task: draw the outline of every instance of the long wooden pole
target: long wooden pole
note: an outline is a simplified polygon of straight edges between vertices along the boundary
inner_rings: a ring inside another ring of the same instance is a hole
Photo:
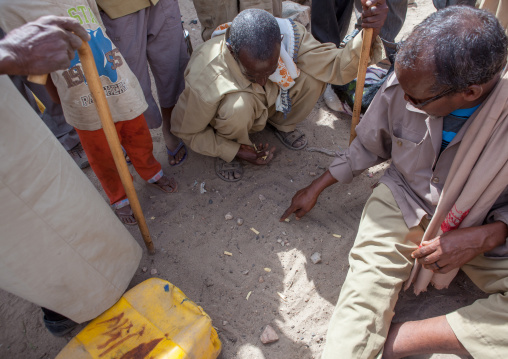
[[[155,254],[155,249],[134,187],[121,146],[119,139],[99,76],[90,46],[84,41],[82,45],[78,50],[78,52],[88,85],[98,112],[106,138],[112,153],[120,177],[139,227],[149,254]]]
[[[362,45],[357,77],[355,93],[355,100],[354,102],[352,119],[349,144],[355,139],[356,135],[356,126],[359,124],[361,111],[361,106],[363,97],[363,93],[367,69],[370,57],[370,53],[373,34],[373,28],[366,28],[363,33]]]

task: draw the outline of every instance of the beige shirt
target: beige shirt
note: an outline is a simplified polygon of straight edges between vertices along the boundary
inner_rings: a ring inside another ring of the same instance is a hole
[[[264,87],[252,83],[243,76],[238,64],[229,51],[225,42],[225,34],[213,38],[196,48],[185,71],[185,89],[180,96],[172,114],[172,132],[179,137],[196,152],[229,160],[234,159],[240,145],[236,142],[217,135],[213,128],[219,123],[225,122],[222,116],[227,115],[227,110],[218,111],[224,97],[239,92],[252,93],[254,110],[250,109],[248,113],[254,112],[258,116],[253,120],[252,131],[261,131],[266,125],[270,106],[274,106],[279,90],[279,86],[269,80]],[[301,38],[301,42],[296,63],[301,72],[305,73],[324,83],[344,84],[353,80],[357,75],[362,35],[358,35],[343,49],[337,49],[333,43],[320,44],[302,25],[296,22]],[[373,46],[372,63],[381,59],[383,51],[381,40],[377,38]],[[295,83],[299,82],[302,78],[296,78]],[[292,117],[290,111],[288,118]]]
[[[156,5],[159,0],[96,0],[97,3],[101,10],[103,10],[111,19],[115,19],[126,15],[134,13],[140,10],[148,7],[152,5]]]
[[[146,110],[147,106],[140,84],[128,66],[124,58],[108,37],[99,15],[96,3],[92,0],[0,0],[0,27],[7,32],[28,22],[33,21],[45,15],[69,16],[79,20],[82,25],[90,34],[92,38],[89,43],[92,49],[99,74],[114,122],[130,120],[140,115]],[[69,69],[53,72],[51,77],[58,91],[66,121],[77,129],[93,131],[102,128],[101,122],[85,79],[81,64],[76,51],[76,56]]]
[[[491,113],[499,113],[506,103],[494,103],[488,98],[470,117],[444,151],[440,155],[442,136],[443,117],[431,117],[404,101],[404,93],[393,73],[377,94],[365,115],[356,129],[357,136],[348,149],[338,155],[329,168],[332,175],[341,183],[348,183],[367,168],[390,159],[392,163],[380,180],[390,188],[409,228],[416,226],[425,215],[433,215],[455,154],[467,129],[482,108],[492,108]],[[508,189],[504,190],[488,216],[489,221],[500,220],[508,224]],[[506,73],[502,81],[508,81],[508,77]]]
[[[114,304],[123,294],[138,267],[142,253],[140,246],[125,227],[118,219],[91,182],[77,166],[59,142],[16,89],[8,76],[0,76],[0,106],[2,113],[0,120],[0,248],[0,288],[61,314],[79,323],[93,319]]]

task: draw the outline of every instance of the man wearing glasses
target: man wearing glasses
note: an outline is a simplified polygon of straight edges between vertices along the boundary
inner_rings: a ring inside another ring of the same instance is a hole
[[[508,244],[508,148],[505,144],[508,133],[508,76],[505,70],[508,42],[503,28],[491,13],[464,6],[454,6],[434,13],[421,23],[401,46],[395,61],[395,72],[381,88],[356,130],[357,137],[346,151],[339,154],[326,172],[307,187],[297,192],[281,220],[293,213],[300,218],[313,208],[321,191],[336,182],[347,183],[366,169],[390,159],[390,166],[374,189],[364,208],[355,242],[349,257],[350,267],[329,326],[323,358],[396,358],[429,353],[451,353],[479,358],[508,358]],[[477,286],[491,295],[446,315],[412,322],[391,324],[399,292],[404,282],[411,283],[410,275],[415,258],[422,267],[415,282],[415,292],[419,293],[420,274],[429,275],[433,284],[444,287],[448,284],[440,281],[445,277],[450,280],[460,267]]]

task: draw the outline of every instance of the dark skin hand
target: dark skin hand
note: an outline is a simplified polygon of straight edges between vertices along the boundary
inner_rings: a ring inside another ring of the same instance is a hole
[[[261,142],[256,150],[254,147],[246,145],[240,145],[240,148],[237,153],[236,157],[256,165],[265,165],[269,163],[272,159],[274,155],[275,147],[269,149],[269,145],[267,142],[264,146]]]
[[[44,16],[33,22],[28,23],[11,31],[0,42],[0,74],[23,75],[35,75],[46,74],[58,70],[68,68],[76,50],[81,46],[82,42],[90,39],[89,35],[76,19],[66,17]]]
[[[311,210],[315,205],[320,194],[327,187],[337,182],[337,181],[328,170],[318,178],[312,182],[309,186],[299,190],[293,197],[289,208],[284,213],[280,219],[281,223],[294,212],[297,220],[298,220]]]
[[[508,226],[502,222],[495,222],[490,224],[474,227],[453,230],[431,240],[423,242],[421,247],[416,250],[412,253],[412,257],[417,259],[420,264],[426,269],[434,271],[436,273],[447,273],[454,269],[459,268],[471,260],[478,255],[489,251],[500,245],[504,244],[508,235]]]
[[[384,24],[389,10],[385,0],[362,0],[362,28],[373,28],[373,37],[378,36]]]

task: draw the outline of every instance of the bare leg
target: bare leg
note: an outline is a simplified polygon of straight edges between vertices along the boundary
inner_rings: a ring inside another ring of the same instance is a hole
[[[445,315],[420,321],[414,321],[402,323],[395,323],[391,325],[386,342],[384,347],[383,358],[390,359],[401,358],[412,355],[439,353],[448,354],[469,355],[468,351],[459,342],[447,321]]]
[[[174,107],[174,106],[168,108],[161,108],[162,118],[162,130],[164,138],[167,148],[173,152],[177,147],[180,141],[181,140],[170,132],[171,126],[171,114]],[[173,165],[178,164],[182,159],[185,154],[185,149],[183,146],[176,154],[175,156],[168,155],[169,164]]]

